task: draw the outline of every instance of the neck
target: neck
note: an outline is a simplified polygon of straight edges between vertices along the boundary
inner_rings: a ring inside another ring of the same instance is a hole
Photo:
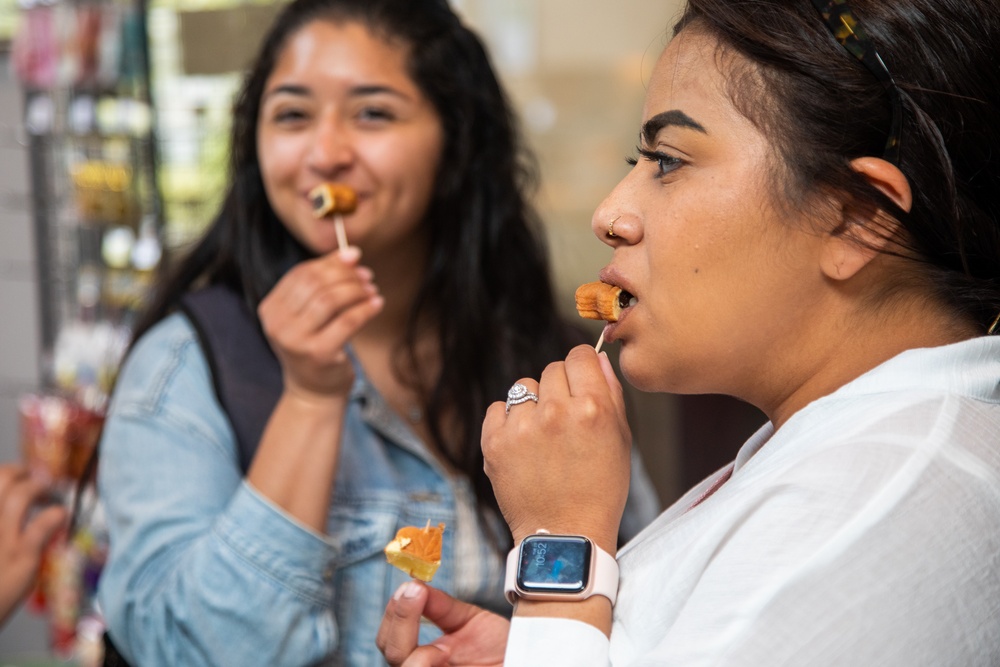
[[[959,317],[949,308],[924,297],[911,299],[886,309],[855,312],[850,316],[826,318],[814,331],[813,343],[784,363],[793,363],[796,367],[786,369],[800,380],[774,387],[770,399],[754,402],[764,410],[777,429],[796,412],[815,400],[829,394],[906,350],[947,345],[980,335],[974,324]],[[777,373],[774,377],[791,375]]]
[[[361,263],[371,268],[374,274],[374,281],[385,301],[384,309],[355,336],[355,344],[394,344],[402,340],[411,311],[425,273],[427,261],[427,252],[415,252],[413,248],[420,248],[419,242],[414,240],[406,247],[378,253],[374,252],[363,252]]]

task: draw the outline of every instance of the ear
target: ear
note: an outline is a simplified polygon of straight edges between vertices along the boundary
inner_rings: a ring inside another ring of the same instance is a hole
[[[880,191],[897,205],[902,210],[909,212],[912,206],[912,194],[909,182],[905,175],[895,165],[881,158],[869,157],[856,158],[851,163],[852,168],[867,179],[869,183]]]
[[[854,276],[870,262],[889,243],[893,228],[892,221],[877,210],[869,214],[863,214],[853,207],[843,206],[842,211],[843,219],[837,229],[827,236],[821,256],[821,267],[825,275],[834,280],[846,280]],[[904,211],[909,211],[912,206],[912,194],[908,180],[898,167],[883,159],[871,157],[864,157],[851,161],[852,168],[867,179],[870,183]]]

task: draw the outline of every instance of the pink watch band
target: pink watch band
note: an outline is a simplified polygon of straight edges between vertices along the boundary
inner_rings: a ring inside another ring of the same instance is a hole
[[[619,580],[619,569],[616,559],[587,538],[592,547],[591,567],[588,588],[581,594],[561,594],[557,593],[547,594],[525,594],[517,588],[517,573],[520,557],[520,544],[510,551],[507,558],[504,590],[507,600],[513,605],[520,596],[526,599],[560,600],[585,599],[595,595],[601,595],[609,599],[612,605],[616,603]]]

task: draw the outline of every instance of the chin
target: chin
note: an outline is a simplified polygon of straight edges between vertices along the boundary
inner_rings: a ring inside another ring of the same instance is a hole
[[[633,346],[627,347],[623,345],[620,352],[618,364],[623,378],[632,386],[641,391],[651,393],[686,393],[678,380],[684,376],[683,369],[675,364],[676,360],[669,358],[665,352],[661,351],[644,354]]]
[[[628,354],[623,347],[619,357],[619,366],[622,376],[629,384],[635,388],[645,392],[651,392],[662,391],[657,386],[656,377],[650,374],[651,371],[656,372],[647,364],[641,363],[641,360],[630,363]]]

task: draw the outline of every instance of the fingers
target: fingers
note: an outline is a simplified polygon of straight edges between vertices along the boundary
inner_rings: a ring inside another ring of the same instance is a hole
[[[467,625],[474,617],[481,613],[482,609],[473,605],[459,600],[438,589],[425,587],[428,593],[426,604],[424,605],[423,616],[432,622],[447,634],[456,632]]]
[[[2,508],[4,499],[12,487],[21,480],[28,478],[28,471],[26,467],[18,464],[9,463],[0,465],[0,506]]]
[[[411,581],[401,585],[387,605],[376,638],[376,644],[390,665],[401,665],[417,649],[420,623],[428,596],[428,588],[417,582]]]
[[[372,280],[372,270],[357,265],[361,253],[355,246],[315,259],[301,262],[290,270],[261,302],[258,312],[263,330],[281,365],[287,390],[301,396],[342,399],[352,384],[354,376],[346,348],[351,339],[383,309],[384,302]]]
[[[289,271],[261,303],[259,313],[266,332],[269,338],[279,337],[290,344],[314,334],[332,323],[339,323],[341,329],[355,329],[370,309],[364,307],[379,299],[377,288],[372,281],[372,273],[369,268],[356,266],[357,250],[351,247],[351,252],[336,253],[301,263]],[[341,258],[347,254],[352,261],[348,262]]]
[[[5,537],[10,537],[11,533],[20,535],[30,508],[45,499],[49,489],[48,485],[31,477],[27,470],[23,471],[8,478],[5,482],[6,487],[0,497],[2,504],[0,508],[0,523]]]
[[[24,533],[26,546],[39,556],[46,546],[53,538],[59,530],[65,527],[68,519],[68,512],[63,506],[50,506],[40,512],[30,520]]]
[[[570,351],[565,364],[565,372],[570,394],[574,396],[591,396],[601,402],[609,400],[618,408],[624,411],[624,394],[620,383],[606,355],[598,355],[590,345],[581,345]]]
[[[419,646],[418,642],[421,616],[437,623],[436,614],[440,612],[452,619],[449,602],[461,604],[446,594],[415,581],[411,581],[401,585],[388,604],[376,637],[376,644],[390,665],[405,667],[435,667],[447,665],[449,650],[445,647],[434,645]],[[428,604],[429,599],[435,599],[434,604]]]
[[[401,586],[389,602],[376,638],[376,644],[390,665],[405,667],[435,667],[451,664],[502,665],[509,628],[507,619],[456,599],[444,592],[413,580]],[[421,616],[441,629],[445,634],[430,645],[419,646],[418,639]]]
[[[543,370],[539,383],[529,378],[523,378],[517,381],[539,397],[538,403],[554,402],[568,397],[581,398],[589,397],[598,402],[604,403],[609,400],[619,409],[624,410],[624,394],[620,383],[606,355],[598,355],[590,345],[580,345],[570,351],[565,361],[551,363]],[[523,412],[520,408],[528,406],[528,402],[510,406],[509,413],[505,406],[504,415],[508,416],[516,410]],[[491,417],[488,411],[487,423]]]
[[[371,283],[372,275],[370,268],[357,266],[360,259],[360,250],[354,246],[314,259],[301,262],[288,271],[276,285],[268,296],[274,295],[277,302],[291,313],[298,313],[309,306],[317,291],[334,282],[353,280]]]

